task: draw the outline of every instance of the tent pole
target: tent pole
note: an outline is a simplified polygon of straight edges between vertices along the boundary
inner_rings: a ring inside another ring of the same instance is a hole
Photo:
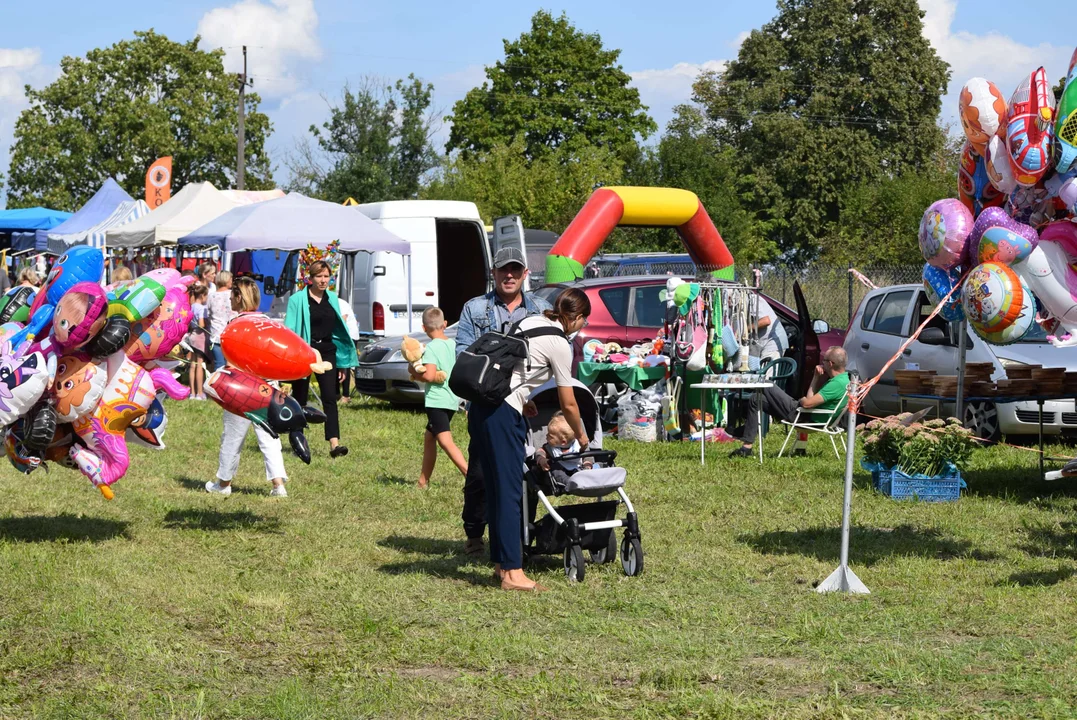
[[[959,332],[958,351],[957,384],[955,410],[955,415],[959,420],[963,420],[964,415],[965,379],[965,372],[968,328],[967,319],[963,318],[958,325]]]
[[[407,275],[407,303],[408,325],[408,332],[410,335],[413,331],[412,297],[412,257],[410,253],[407,256],[407,265],[406,269]]]

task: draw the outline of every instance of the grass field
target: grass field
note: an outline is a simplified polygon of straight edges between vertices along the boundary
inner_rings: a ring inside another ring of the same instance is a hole
[[[628,488],[640,514],[647,570],[638,578],[624,578],[618,564],[589,568],[585,584],[569,586],[555,557],[532,569],[551,592],[534,596],[495,590],[488,566],[463,556],[459,520],[461,480],[442,457],[430,491],[416,489],[423,416],[368,401],[342,409],[348,458],[331,462],[318,430],[311,433],[316,456],[309,468],[288,455],[290,498],[270,499],[254,439],[249,439],[232,497],[209,496],[201,485],[215,473],[221,411],[211,403],[172,403],[166,452],[134,451],[133,467],[108,504],[81,476],[60,467],[23,479],[6,466],[0,472],[0,717],[73,718],[631,717],[814,718],[992,717],[1073,718],[1077,713],[1074,591],[1077,587],[1077,487],[1035,480],[1035,454],[1006,448],[978,451],[961,502],[939,505],[897,503],[870,491],[867,474],[857,473],[851,560],[871,596],[820,596],[811,588],[838,564],[842,471],[823,438],[813,440],[810,458],[776,460],[777,434],[768,441],[766,464],[728,460],[719,445],[701,469],[697,445],[612,444],[630,473]]]

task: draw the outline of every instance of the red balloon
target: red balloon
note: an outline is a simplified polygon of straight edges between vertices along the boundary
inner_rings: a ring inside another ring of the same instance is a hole
[[[317,352],[299,336],[281,323],[258,313],[239,317],[228,324],[221,336],[222,351],[229,364],[259,378],[274,381],[292,381],[307,378],[314,372],[323,372],[331,367],[330,363],[320,363]]]

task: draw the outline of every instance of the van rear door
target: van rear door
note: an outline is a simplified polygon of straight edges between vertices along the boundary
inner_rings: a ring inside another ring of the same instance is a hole
[[[497,252],[504,247],[515,247],[521,251],[523,257],[527,259],[527,252],[524,227],[521,218],[517,215],[497,217],[493,224],[492,253],[491,258],[496,257]],[[530,283],[529,278],[525,278],[524,285],[524,291],[530,291]]]

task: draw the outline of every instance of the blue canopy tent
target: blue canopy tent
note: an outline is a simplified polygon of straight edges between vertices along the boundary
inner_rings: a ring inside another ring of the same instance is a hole
[[[110,217],[122,203],[134,201],[132,197],[113,179],[109,178],[84,206],[59,225],[48,229],[37,229],[35,236],[35,249],[43,251],[49,249],[49,237],[62,240],[63,245],[53,241],[53,252],[62,253],[71,245],[80,244],[77,239],[72,237],[81,234]]]
[[[12,253],[35,250],[36,230],[49,230],[59,225],[71,217],[71,213],[64,212],[40,207],[0,211],[0,233],[10,234]]]

